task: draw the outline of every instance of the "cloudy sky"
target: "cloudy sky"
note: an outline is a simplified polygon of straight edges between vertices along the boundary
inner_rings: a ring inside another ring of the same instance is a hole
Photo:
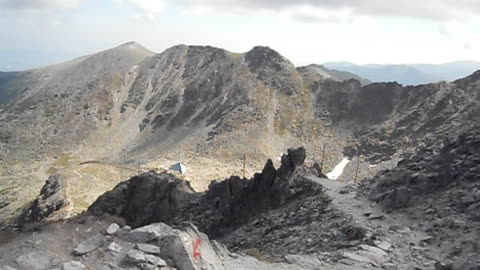
[[[58,62],[113,47],[132,40],[137,41],[157,53],[175,44],[210,45],[220,47],[235,52],[244,52],[256,45],[265,45],[275,49],[298,65],[331,61],[346,61],[362,64],[439,63],[458,60],[480,60],[480,1],[475,0],[260,0],[0,0],[0,70],[23,69]]]

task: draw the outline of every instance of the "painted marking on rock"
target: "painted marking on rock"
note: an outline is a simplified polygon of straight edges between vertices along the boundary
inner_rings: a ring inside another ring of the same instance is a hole
[[[196,259],[200,257],[201,256],[200,249],[202,243],[202,239],[198,239],[194,242],[193,247],[193,253],[194,259]]]

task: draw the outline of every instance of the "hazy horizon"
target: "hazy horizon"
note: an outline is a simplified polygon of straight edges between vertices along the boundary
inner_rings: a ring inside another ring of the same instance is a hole
[[[475,14],[480,8],[470,1],[426,1],[413,5],[413,0],[400,2],[386,1],[380,3],[347,0],[322,2],[309,0],[297,1],[290,0],[278,1],[267,0],[253,1],[182,0],[174,2],[170,0],[63,0],[24,0],[20,1],[0,0],[0,29],[3,34],[0,39],[0,70],[20,70],[57,63],[111,48],[132,40],[157,53],[177,44],[208,45],[225,49],[234,52],[245,52],[258,45],[271,47],[289,59],[297,66],[346,61],[358,64],[406,64],[419,63],[436,64],[457,61],[480,61],[480,51],[476,49],[480,43],[480,19]]]
[[[131,42],[135,42],[143,46],[140,42],[135,41],[131,40],[132,41],[127,41],[112,47],[82,55],[53,55],[48,53],[44,56],[33,56],[34,63],[36,59],[37,64],[32,64],[24,68],[14,69],[16,68],[9,69],[5,69],[0,66],[0,72],[9,72],[22,71],[44,67],[46,66],[58,64],[76,59],[77,58],[85,57],[99,52],[117,47],[123,44]],[[369,62],[362,64],[356,63],[349,61],[340,61],[314,62],[302,65],[294,65],[298,67],[311,65],[344,64],[358,66],[373,66],[377,65],[382,66],[399,66],[406,65],[404,66],[423,65],[443,65],[457,63],[473,63],[480,64],[480,61],[466,60],[456,60],[454,61],[438,63],[387,63],[381,64],[377,63]],[[207,44],[203,45],[191,44],[177,44],[172,46],[180,45],[195,46],[212,46]],[[162,51],[155,51],[145,46],[145,47],[156,54],[164,52]],[[10,57],[23,58],[17,54],[10,54]],[[249,51],[238,52],[226,50],[235,53],[245,53]],[[28,52],[26,56],[32,56],[33,52]],[[270,48],[274,50],[276,48]],[[168,46],[165,50],[169,48]]]

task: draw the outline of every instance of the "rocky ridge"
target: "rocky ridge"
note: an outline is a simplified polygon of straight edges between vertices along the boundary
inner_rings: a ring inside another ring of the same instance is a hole
[[[164,222],[168,224],[179,224],[186,221],[192,222],[211,237],[217,238],[225,236],[253,219],[271,210],[302,201],[308,198],[319,196],[319,203],[328,204],[328,198],[321,196],[323,187],[294,172],[303,164],[306,156],[304,147],[295,150],[291,149],[282,158],[282,164],[279,169],[275,169],[270,159],[267,163],[261,173],[257,173],[253,178],[249,180],[234,176],[220,182],[213,182],[205,193],[197,193],[192,190],[185,181],[180,180],[169,174],[158,175],[154,173],[148,173],[140,175],[120,184],[111,191],[106,193],[90,206],[88,211],[95,215],[111,214],[124,218],[127,223],[134,227],[140,226],[155,222]]]

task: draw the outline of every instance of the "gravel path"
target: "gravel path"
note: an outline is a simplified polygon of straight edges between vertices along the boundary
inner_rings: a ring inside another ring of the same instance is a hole
[[[332,204],[353,217],[360,225],[368,230],[372,235],[372,244],[376,246],[392,244],[388,252],[388,257],[389,261],[383,265],[383,269],[416,269],[434,269],[435,262],[438,257],[435,251],[425,248],[429,240],[429,236],[414,225],[419,222],[412,220],[400,213],[394,214],[383,212],[380,206],[361,197],[356,197],[356,193],[354,188],[341,182],[313,176],[310,176],[311,180],[321,184],[326,188],[326,192],[332,199]]]

